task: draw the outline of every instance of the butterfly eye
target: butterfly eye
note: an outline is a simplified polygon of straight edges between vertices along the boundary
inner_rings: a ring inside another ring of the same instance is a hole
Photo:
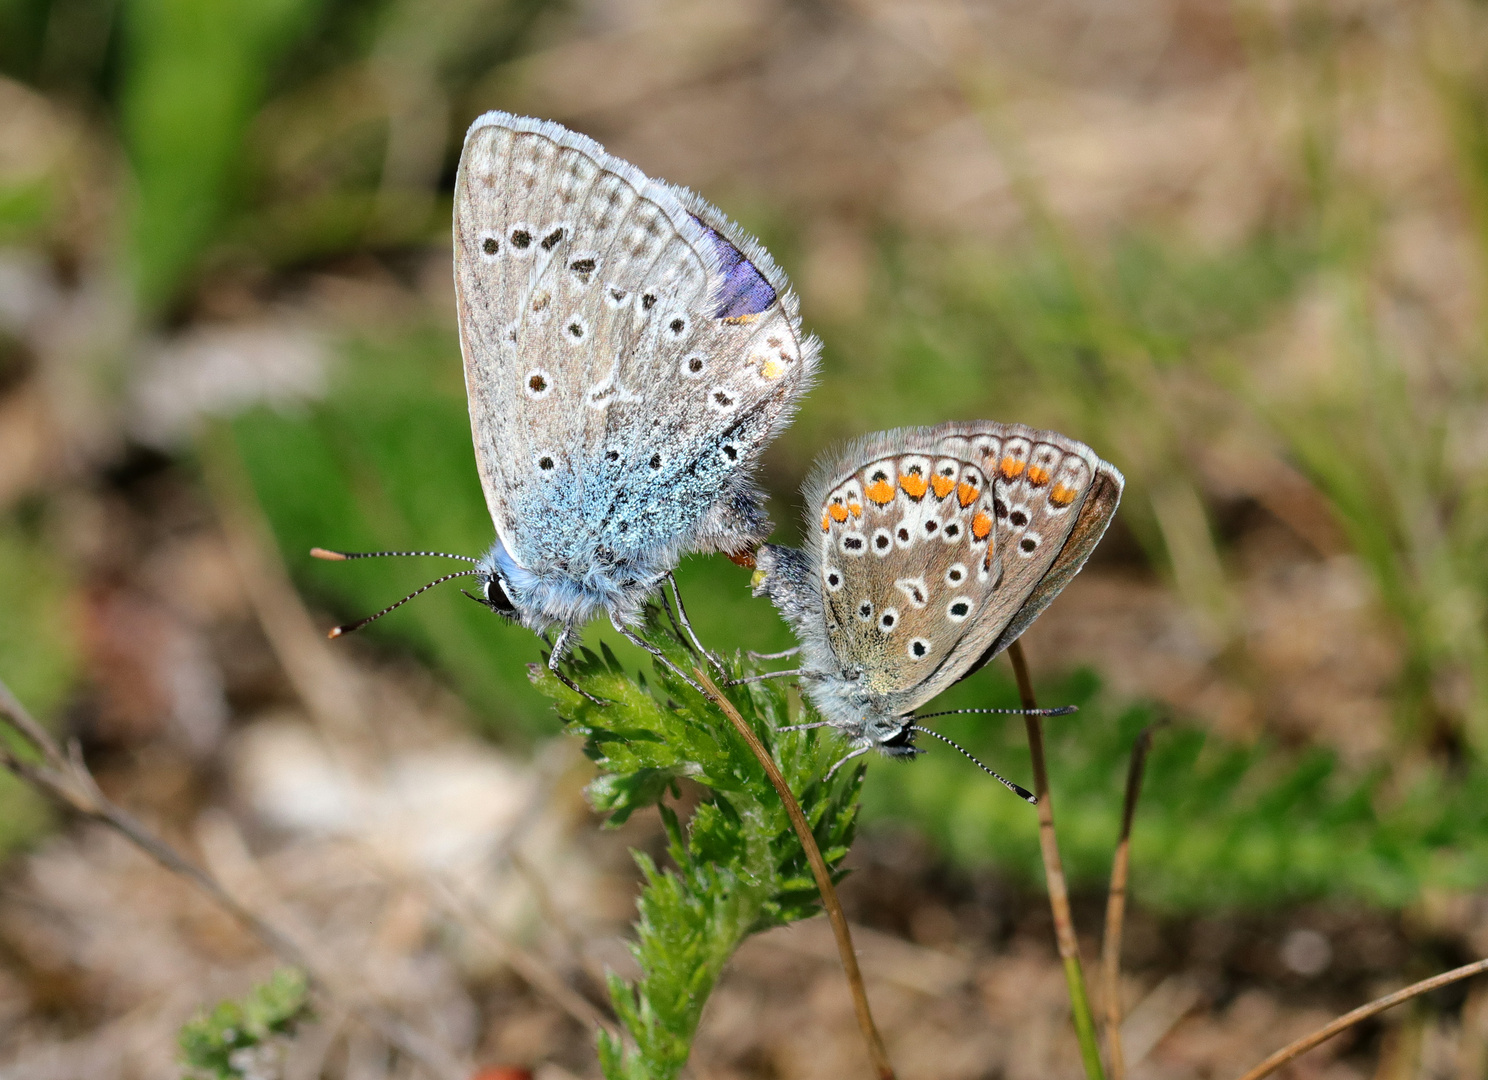
[[[494,574],[484,579],[482,591],[487,605],[500,614],[510,617],[517,616],[517,610],[506,592],[504,580],[498,575]]]

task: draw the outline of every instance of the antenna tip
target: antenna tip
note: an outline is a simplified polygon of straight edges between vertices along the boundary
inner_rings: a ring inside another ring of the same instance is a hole
[[[1019,792],[1021,796],[1028,804],[1037,806],[1038,802],[1037,797],[1031,793],[1024,790]]]
[[[338,626],[331,629],[327,635],[328,639],[335,639],[347,633],[350,628],[347,626]]]
[[[345,561],[348,557],[342,553],[318,547],[313,547],[310,551],[310,556],[321,559],[332,561]]]

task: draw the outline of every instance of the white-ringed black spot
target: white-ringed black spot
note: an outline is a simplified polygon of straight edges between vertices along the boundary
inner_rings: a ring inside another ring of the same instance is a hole
[[[710,405],[720,411],[727,411],[735,406],[735,397],[725,389],[719,388],[710,391]]]
[[[643,310],[649,311],[654,307],[657,302],[657,298],[654,294],[646,293],[641,296],[641,305]]]
[[[604,456],[607,461],[612,462],[619,460],[620,455],[618,451],[612,449],[607,451]]]
[[[648,463],[650,468],[654,470],[660,469],[662,465],[662,457],[659,452],[653,454]]]
[[[1012,526],[1020,528],[1026,526],[1029,520],[1028,516],[1024,511],[1014,509],[1008,515],[1009,522]]]
[[[674,336],[680,337],[686,329],[686,320],[680,317],[671,320],[667,327]]]
[[[595,259],[591,257],[586,257],[570,262],[568,269],[576,274],[586,276],[591,273],[596,269],[597,263]]]
[[[1009,512],[1005,503],[1000,499],[994,498],[994,513],[997,518],[1002,519],[1007,519]]]
[[[955,585],[964,580],[966,573],[964,565],[958,563],[951,566],[946,572],[945,579],[948,584]]]
[[[693,354],[685,358],[682,363],[682,367],[684,375],[693,376],[701,374],[706,366],[706,362],[703,356],[697,354]]]
[[[541,369],[534,369],[527,374],[524,386],[525,393],[531,398],[538,399],[546,396],[552,388],[551,378],[547,372]]]
[[[834,569],[829,571],[826,575],[826,581],[830,590],[836,591],[842,587],[842,578],[839,572]]]
[[[890,633],[896,627],[898,620],[898,614],[897,610],[893,608],[885,609],[880,616],[878,622],[879,629],[885,633]]]
[[[920,659],[926,656],[929,650],[929,642],[921,638],[916,638],[911,641],[908,647],[908,652],[912,659]]]
[[[871,619],[874,610],[872,602],[868,600],[863,600],[857,608],[857,615],[860,620],[865,621]]]
[[[896,535],[901,542],[908,542],[910,538],[910,533],[907,527],[901,525],[897,530]]]
[[[855,532],[843,533],[840,542],[841,547],[845,554],[860,555],[863,551],[866,545],[865,539],[861,533]]]
[[[731,462],[738,460],[738,452],[735,446],[731,444],[724,444],[722,447],[722,454]]]
[[[531,245],[532,239],[531,233],[525,229],[519,228],[513,231],[510,238],[512,246],[520,250],[528,248]]]
[[[892,537],[888,531],[884,529],[880,529],[875,532],[873,539],[873,544],[875,551],[881,554],[887,552],[891,547],[893,542]]]
[[[1031,553],[1038,547],[1038,540],[1032,537],[1026,537],[1020,541],[1020,549],[1025,553]]]
[[[556,466],[553,457],[544,455],[539,458],[538,463],[539,468],[544,471],[550,471]]]
[[[927,518],[923,524],[923,528],[927,536],[935,534],[939,528],[939,522],[933,518]]]
[[[580,320],[575,320],[568,325],[566,329],[570,336],[575,340],[581,340],[585,334],[585,328]]]
[[[483,239],[481,246],[482,253],[488,257],[497,255],[499,251],[499,243],[495,237],[488,236]]]
[[[965,598],[955,598],[947,605],[947,617],[954,622],[964,621],[970,613],[970,604]]]
[[[945,527],[944,536],[950,539],[953,539],[960,534],[960,526],[955,522],[950,522]]]
[[[541,247],[545,250],[550,250],[563,240],[565,235],[565,230],[560,227],[549,233],[541,242]]]

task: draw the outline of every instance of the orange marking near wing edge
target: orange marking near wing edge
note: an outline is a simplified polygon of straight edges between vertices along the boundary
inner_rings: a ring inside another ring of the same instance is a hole
[[[962,482],[958,487],[958,499],[962,507],[969,506],[976,498],[979,493],[979,489],[975,486],[971,484]]]
[[[924,495],[928,487],[927,483],[921,475],[913,473],[907,473],[899,477],[900,487],[912,498],[918,500]]]
[[[824,513],[821,522],[821,527],[823,531],[829,531],[831,524],[830,514]]]
[[[893,487],[883,480],[870,484],[865,493],[869,499],[879,506],[887,505],[894,497]]]
[[[1030,465],[1028,469],[1028,480],[1031,485],[1036,486],[1041,486],[1050,480],[1050,473],[1045,469],[1036,465]]]
[[[1019,476],[1023,471],[1026,463],[1011,457],[1005,457],[1000,461],[999,470],[1003,477],[1010,480]]]
[[[1056,483],[1049,495],[1050,502],[1062,507],[1069,505],[1076,499],[1077,491],[1061,483]]]
[[[848,504],[848,510],[854,518],[860,518],[862,515],[862,507],[860,503],[855,502]]]
[[[984,512],[978,512],[974,517],[971,525],[973,536],[979,541],[987,538],[992,528],[992,518]]]
[[[951,478],[938,475],[932,477],[931,484],[937,498],[944,499],[955,488],[955,483]]]
[[[849,515],[848,511],[842,504],[834,504],[828,509],[828,513],[833,520],[839,523],[845,522]]]

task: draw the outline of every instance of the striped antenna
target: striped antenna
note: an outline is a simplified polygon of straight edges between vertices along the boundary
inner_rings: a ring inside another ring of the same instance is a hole
[[[1016,795],[1026,802],[1037,805],[1037,798],[1027,790],[1003,777],[988,767],[963,747],[947,737],[933,730],[915,725],[911,725],[910,730],[926,734],[941,740],[960,752],[988,774],[1000,782]]]
[[[917,720],[953,715],[972,714],[998,714],[1054,717],[1072,714],[1078,711],[1078,707],[1073,705],[1056,707],[1030,709],[1020,708],[981,708],[959,709],[923,714],[917,714],[913,718]]]
[[[435,586],[456,578],[477,575],[477,570],[457,572],[443,576],[421,587],[383,610],[355,622],[335,627],[326,635],[333,639],[356,630],[400,607],[419,595]]]
[[[312,557],[330,561],[342,561],[356,559],[384,557],[437,557],[461,560],[475,564],[480,561],[470,556],[433,551],[391,551],[369,552],[342,552],[316,547],[309,550]]]

